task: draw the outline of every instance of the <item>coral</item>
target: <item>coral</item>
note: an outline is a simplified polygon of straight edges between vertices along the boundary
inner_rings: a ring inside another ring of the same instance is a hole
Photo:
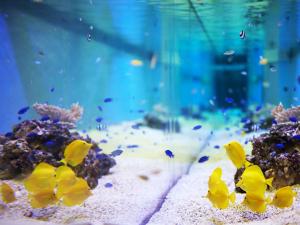
[[[277,188],[283,187],[289,185],[300,184],[300,122],[287,122],[285,123],[281,123],[272,126],[269,132],[262,134],[259,136],[252,139],[253,148],[251,156],[247,156],[247,160],[254,164],[259,166],[262,170],[267,178],[274,177],[273,184],[274,187]],[[236,172],[235,179],[236,184],[244,169],[243,167]]]
[[[65,147],[74,140],[80,139],[92,144],[89,154],[81,164],[72,168],[79,177],[85,178],[91,188],[95,188],[100,177],[107,174],[110,168],[115,165],[115,160],[107,155],[105,154],[101,154],[101,150],[94,141],[93,141],[88,137],[83,137],[77,132],[71,132],[67,123],[59,121],[55,122],[51,120],[26,120],[15,126],[12,132],[5,136],[0,136],[0,179],[10,179],[20,175],[25,175],[32,171],[39,162],[45,162],[57,167],[63,164],[60,161],[63,157]]]
[[[278,123],[288,122],[290,119],[290,118],[294,117],[298,119],[299,121],[300,117],[300,106],[296,107],[293,107],[288,109],[284,109],[283,105],[280,103],[279,105],[275,107],[272,111],[272,114],[275,118]]]
[[[60,120],[58,121],[74,124],[80,119],[83,113],[83,109],[78,103],[72,104],[70,110],[64,109],[57,106],[52,105],[35,103],[33,107],[39,115],[46,117],[48,117],[53,120]]]

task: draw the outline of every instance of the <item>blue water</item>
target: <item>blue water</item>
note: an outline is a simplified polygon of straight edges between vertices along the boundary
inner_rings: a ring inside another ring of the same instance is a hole
[[[171,118],[177,118],[182,115],[191,116],[187,111],[197,114],[207,111],[212,113],[225,108],[237,108],[244,112],[251,106],[283,103],[287,106],[299,104],[300,48],[300,1],[277,0],[273,1],[241,1],[234,3],[230,1],[202,1],[168,0],[164,1],[128,0],[61,1],[57,0],[32,1],[2,0],[0,4],[0,87],[1,93],[0,122],[0,132],[9,131],[18,120],[17,111],[21,108],[36,102],[52,104],[68,108],[72,103],[77,102],[85,108],[84,115],[78,126],[84,129],[97,128],[96,118],[103,117],[103,123],[108,125],[125,121],[141,118],[156,106],[161,105],[168,109],[166,114]],[[268,65],[259,65],[259,56],[267,57]],[[22,119],[38,117],[31,109]],[[142,61],[143,65],[139,67],[130,64],[135,59]],[[241,39],[238,35],[244,29],[247,38]],[[223,54],[232,49],[235,54],[228,56]],[[104,98],[112,98],[112,102],[104,103]],[[232,103],[228,103],[227,98],[233,99]],[[102,107],[104,111],[99,111],[98,106]]]

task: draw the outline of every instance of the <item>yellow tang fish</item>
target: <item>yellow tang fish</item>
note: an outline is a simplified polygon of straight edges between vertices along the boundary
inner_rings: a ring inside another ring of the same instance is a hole
[[[247,160],[246,162],[246,157],[244,149],[241,144],[237,141],[232,141],[224,145],[224,147],[228,156],[232,162],[238,169],[245,165],[246,167],[250,165],[250,164]]]
[[[67,206],[72,206],[82,204],[82,202],[86,200],[91,194],[90,188],[89,187],[86,181],[82,178],[77,178],[76,183],[63,192],[62,195],[63,204]]]
[[[3,182],[0,187],[0,189],[2,197],[3,202],[7,204],[15,201],[16,199],[13,189],[7,184]]]
[[[210,191],[214,191],[217,187],[217,185],[221,180],[222,173],[222,169],[218,167],[214,170],[209,178],[208,185]]]
[[[26,179],[24,183],[25,187],[29,192],[38,193],[43,190],[48,189],[54,190],[56,184],[55,175],[55,167],[52,166],[46,163],[42,162],[43,163],[38,164],[35,168],[31,175]]]
[[[259,193],[249,193],[247,192],[245,197],[243,203],[244,204],[248,207],[253,211],[258,213],[262,213],[265,212],[267,204],[271,203],[270,202],[270,201],[267,197],[267,200],[264,196],[264,192],[263,194]]]
[[[264,175],[259,166],[255,165],[251,165],[253,166],[246,167],[246,168],[241,176],[240,180],[239,181],[236,185],[236,186],[241,188],[248,193],[249,192],[264,193],[266,190],[268,184],[271,188],[272,186],[272,184],[273,178],[265,179]]]
[[[213,191],[211,191],[209,190],[207,195],[206,197],[210,200],[214,207],[221,209],[224,209],[228,207],[229,203],[230,202],[234,203],[235,201],[235,194],[233,191],[230,195],[227,185],[223,182],[225,181],[219,181],[216,185],[218,186],[216,187],[215,187]]]
[[[130,64],[133,66],[137,66],[135,67],[139,66],[142,66],[143,64],[144,63],[140,60],[138,59],[134,59],[130,61]]]
[[[293,199],[296,195],[296,192],[292,190],[293,189],[289,186],[286,186],[281,188],[276,191],[275,195],[271,204],[272,204],[277,207],[280,208],[290,207],[293,203]]]
[[[52,205],[56,203],[58,200],[55,195],[54,191],[51,189],[45,189],[37,193],[33,193],[29,194],[30,203],[33,208],[44,208],[48,206],[48,205]]]
[[[65,160],[68,164],[72,166],[76,166],[82,162],[87,155],[89,150],[92,146],[92,144],[90,144],[82,140],[75,140],[69,144],[66,148],[64,154]]]
[[[61,198],[64,192],[68,190],[71,186],[75,184],[76,180],[76,176],[73,170],[70,168],[66,166],[61,166],[57,168],[56,172],[57,188],[56,196],[59,200]]]

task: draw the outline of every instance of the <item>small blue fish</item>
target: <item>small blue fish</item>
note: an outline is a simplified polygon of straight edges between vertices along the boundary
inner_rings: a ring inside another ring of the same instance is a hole
[[[104,103],[107,103],[112,102],[113,99],[111,98],[105,98],[104,101]]]
[[[20,116],[18,116],[18,120],[21,120],[23,118]]]
[[[99,142],[102,143],[107,143],[107,140],[105,139],[103,139]]]
[[[272,123],[273,125],[277,125],[277,121],[274,119],[273,118]]]
[[[26,137],[30,139],[33,139],[37,137],[38,136],[35,132],[32,132],[28,133]]]
[[[100,106],[98,106],[98,110],[101,111],[103,111],[103,108]]]
[[[123,152],[123,150],[117,149],[118,150],[114,150],[114,151],[110,153],[110,156],[115,157],[121,155]]]
[[[138,113],[144,113],[146,111],[142,110],[138,110]]]
[[[277,147],[275,148],[282,149],[284,148],[284,144],[280,143],[275,145]]]
[[[50,140],[51,141],[46,141],[43,145],[48,148],[52,148],[56,146],[56,143],[55,142]]]
[[[201,125],[197,125],[193,127],[193,130],[198,130],[202,128],[202,126]]]
[[[19,116],[20,115],[25,114],[30,108],[31,107],[27,106],[22,108],[18,111]]]
[[[293,139],[298,140],[300,140],[300,135],[295,135],[294,134]]]
[[[208,161],[209,157],[207,156],[203,156],[201,157],[200,157],[198,161],[200,163],[204,163],[202,162]]]
[[[214,147],[215,149],[219,149],[221,147],[219,145],[215,145]]]
[[[169,158],[174,158],[174,155],[172,151],[170,150],[166,150],[165,153]]]
[[[50,90],[50,92],[54,92],[55,90],[55,88],[53,86]]]
[[[58,119],[53,119],[53,123],[57,123],[61,120]]]
[[[46,115],[46,116],[41,117],[41,119],[39,120],[44,121],[50,120],[50,117]]]
[[[106,183],[104,186],[107,188],[110,188],[114,186],[110,183]]]
[[[96,122],[101,123],[103,119],[102,117],[98,117],[97,119],[96,117]]]
[[[262,108],[262,106],[257,106],[255,110],[257,112],[261,110]]]
[[[136,145],[128,145],[127,148],[138,148],[140,146]]]
[[[229,97],[226,97],[225,100],[226,102],[231,104],[232,103],[234,102],[234,99]]]
[[[5,135],[5,137],[9,138],[13,137],[13,133],[11,132],[7,132]]]
[[[284,86],[283,90],[285,91],[283,92],[288,92],[289,88],[286,86]]]
[[[140,124],[136,124],[131,126],[133,130],[134,129],[139,129],[140,128]]]
[[[298,121],[297,117],[291,117],[288,119],[292,122],[297,122]]]

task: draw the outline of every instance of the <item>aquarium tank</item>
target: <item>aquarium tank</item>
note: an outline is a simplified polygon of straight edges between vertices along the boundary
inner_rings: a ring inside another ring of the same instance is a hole
[[[0,0],[0,225],[171,225],[270,224],[275,225],[300,224],[300,0]]]

